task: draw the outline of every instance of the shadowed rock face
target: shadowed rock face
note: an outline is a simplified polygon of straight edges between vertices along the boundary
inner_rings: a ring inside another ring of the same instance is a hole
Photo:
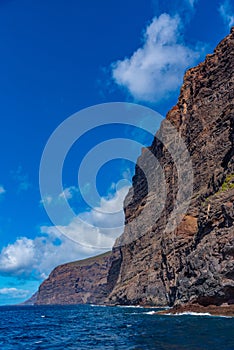
[[[192,302],[205,306],[211,304],[220,305],[224,303],[234,304],[234,203],[234,44],[234,29],[231,34],[220,43],[212,55],[208,55],[204,62],[186,72],[178,103],[168,114],[166,118],[180,134],[190,154],[193,171],[193,195],[186,214],[175,230],[171,231],[165,230],[177,199],[182,200],[189,189],[189,180],[185,175],[182,192],[179,193],[179,179],[176,165],[173,161],[173,155],[168,151],[171,143],[170,131],[164,121],[152,145],[148,150],[154,154],[164,172],[164,189],[166,193],[166,203],[162,206],[162,177],[153,164],[148,152],[144,151],[138,161],[132,187],[125,201],[125,218],[126,224],[124,233],[117,241],[111,254],[61,266],[55,269],[50,276],[40,287],[37,298],[37,304],[102,303],[116,304],[175,305]],[[146,177],[140,168],[147,168],[154,186],[149,189]],[[162,144],[159,136],[166,133],[167,136]]]
[[[183,302],[196,301],[203,305],[211,304],[234,303],[234,295],[233,269],[234,235],[234,122],[234,30],[232,33],[220,43],[213,54],[207,56],[205,61],[186,73],[177,105],[169,112],[166,119],[178,130],[189,151],[193,168],[193,196],[186,215],[178,227],[173,232],[165,232],[165,228],[176,201],[178,190],[178,174],[171,155],[168,150],[171,141],[168,137],[168,143],[161,144],[157,137],[163,133],[166,127],[163,123],[150,148],[164,170],[167,194],[166,204],[160,218],[152,224],[152,208],[156,208],[161,192],[160,183],[155,187],[153,193],[148,193],[146,178],[137,165],[132,188],[125,202],[126,224],[124,234],[116,241],[116,246],[134,237],[134,233],[141,227],[140,238],[130,244],[120,247],[122,262],[118,280],[108,299],[114,303],[136,303],[159,305],[171,305]],[[151,168],[150,159],[144,151],[137,162],[145,167]],[[157,184],[157,169],[152,169],[152,176]],[[144,214],[139,224],[137,217],[144,209]],[[186,191],[187,181],[184,181],[184,191]]]

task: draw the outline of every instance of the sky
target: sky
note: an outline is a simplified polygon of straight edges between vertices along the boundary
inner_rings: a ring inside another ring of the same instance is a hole
[[[154,123],[151,133],[147,132],[143,120],[133,121],[132,125],[111,123],[103,126],[100,114],[96,113],[95,118],[97,125],[81,135],[71,146],[63,163],[62,176],[63,190],[56,196],[44,191],[41,196],[39,180],[41,159],[46,145],[52,133],[72,115],[97,104],[120,102],[135,103],[150,108],[159,113],[159,121],[176,102],[185,71],[202,61],[229,32],[234,22],[234,0],[121,0],[117,1],[111,0],[49,0],[0,0],[0,106],[1,126],[0,149],[1,157],[0,192],[0,305],[19,303],[31,296],[53,268],[59,264],[88,257],[110,249],[115,239],[123,230],[123,201],[131,184],[135,163],[143,147],[151,144],[153,134],[160,124]],[[122,154],[100,164],[94,181],[99,195],[94,198],[93,184],[86,179],[92,171],[87,173],[80,184],[76,178],[83,160],[91,154],[91,164],[101,150],[98,145],[105,145],[106,149],[112,150],[112,144],[105,141],[129,138],[135,142],[124,147],[132,154],[125,160]],[[74,211],[74,216],[59,223],[52,221],[44,207],[63,210],[64,199]],[[76,129],[84,130],[88,121],[81,116]],[[47,167],[48,177],[53,179],[51,167]],[[118,212],[115,217],[109,216],[110,212]],[[70,139],[70,132],[63,137]],[[90,227],[84,226],[87,221]]]

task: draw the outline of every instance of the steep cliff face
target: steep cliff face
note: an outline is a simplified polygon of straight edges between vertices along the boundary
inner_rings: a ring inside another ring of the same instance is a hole
[[[37,304],[68,303],[102,303],[119,304],[174,305],[190,302],[195,302],[201,305],[234,303],[234,143],[234,29],[231,34],[220,43],[212,55],[208,55],[205,61],[186,73],[177,105],[169,112],[166,118],[176,129],[183,140],[189,152],[193,170],[193,194],[186,214],[178,226],[172,230],[165,229],[179,195],[182,199],[189,190],[189,180],[184,176],[182,193],[179,193],[179,179],[177,167],[169,150],[172,140],[166,122],[162,123],[161,127],[149,149],[158,160],[158,169],[153,163],[149,153],[144,150],[138,161],[132,187],[125,201],[125,230],[122,236],[117,240],[112,253],[100,258],[64,265],[55,269],[47,280],[40,287],[37,298]],[[162,177],[159,168],[163,169],[166,198],[165,206],[161,206],[162,190]],[[149,187],[146,177],[141,169],[148,169],[153,186]],[[167,136],[162,144],[159,138],[165,132]]]
[[[178,176],[176,166],[168,150],[171,140],[163,144],[158,140],[167,127],[163,123],[150,149],[158,160],[164,172],[167,196],[166,205],[159,219],[152,225],[146,224],[152,222],[152,208],[156,210],[161,192],[157,179],[158,169],[151,170],[157,184],[152,192],[148,192],[146,178],[139,167],[152,169],[151,159],[145,151],[141,154],[133,181],[133,187],[126,199],[126,226],[122,237],[117,240],[115,249],[120,251],[122,260],[118,281],[108,299],[113,303],[136,304],[172,305],[183,302],[195,301],[203,305],[229,303],[234,303],[234,263],[233,259],[234,245],[234,120],[234,29],[231,34],[220,43],[212,55],[208,55],[205,61],[186,73],[177,105],[169,112],[166,119],[172,123],[185,142],[191,158],[193,170],[193,196],[186,215],[178,227],[169,233],[165,228],[176,201],[178,190]],[[140,229],[140,237],[134,241],[133,233]],[[144,214],[139,222],[136,218],[144,209]],[[126,241],[130,241],[133,236],[133,243],[120,246]],[[186,186],[186,178],[183,191],[187,191]]]
[[[54,304],[81,304],[85,303],[102,304],[110,292],[107,287],[107,272],[110,267],[110,261],[111,254],[109,252],[96,257],[70,263],[59,266],[53,270],[48,279],[45,280],[40,286],[35,304],[39,305]]]

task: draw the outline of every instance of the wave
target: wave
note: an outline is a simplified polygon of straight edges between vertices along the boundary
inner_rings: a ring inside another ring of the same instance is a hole
[[[195,312],[183,312],[179,313],[175,313],[177,314],[169,313],[163,315],[172,316],[187,316],[185,315],[192,316],[201,316],[218,317],[229,318],[233,318],[233,316],[216,315],[213,315],[209,313]]]
[[[187,312],[176,313],[176,314],[169,313],[166,315],[179,316],[189,315],[192,316],[213,316],[209,313],[203,312],[205,313],[199,312],[189,312],[185,311]]]
[[[137,305],[116,305],[116,307],[123,308],[145,308],[143,306]]]
[[[100,305],[90,304],[91,307],[107,307],[107,305]]]
[[[144,312],[144,314],[151,315],[157,314],[157,312],[153,311],[147,311],[149,312]]]

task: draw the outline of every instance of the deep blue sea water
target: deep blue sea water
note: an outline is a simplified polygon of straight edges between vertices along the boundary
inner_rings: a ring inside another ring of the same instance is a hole
[[[207,316],[196,316],[186,315],[176,316],[158,315],[152,314],[152,309],[115,307],[106,307],[82,305],[74,306],[8,306],[0,307],[0,350],[17,349],[63,349],[125,349],[133,349],[137,350],[144,349],[186,349],[234,350],[234,318],[230,318]]]

